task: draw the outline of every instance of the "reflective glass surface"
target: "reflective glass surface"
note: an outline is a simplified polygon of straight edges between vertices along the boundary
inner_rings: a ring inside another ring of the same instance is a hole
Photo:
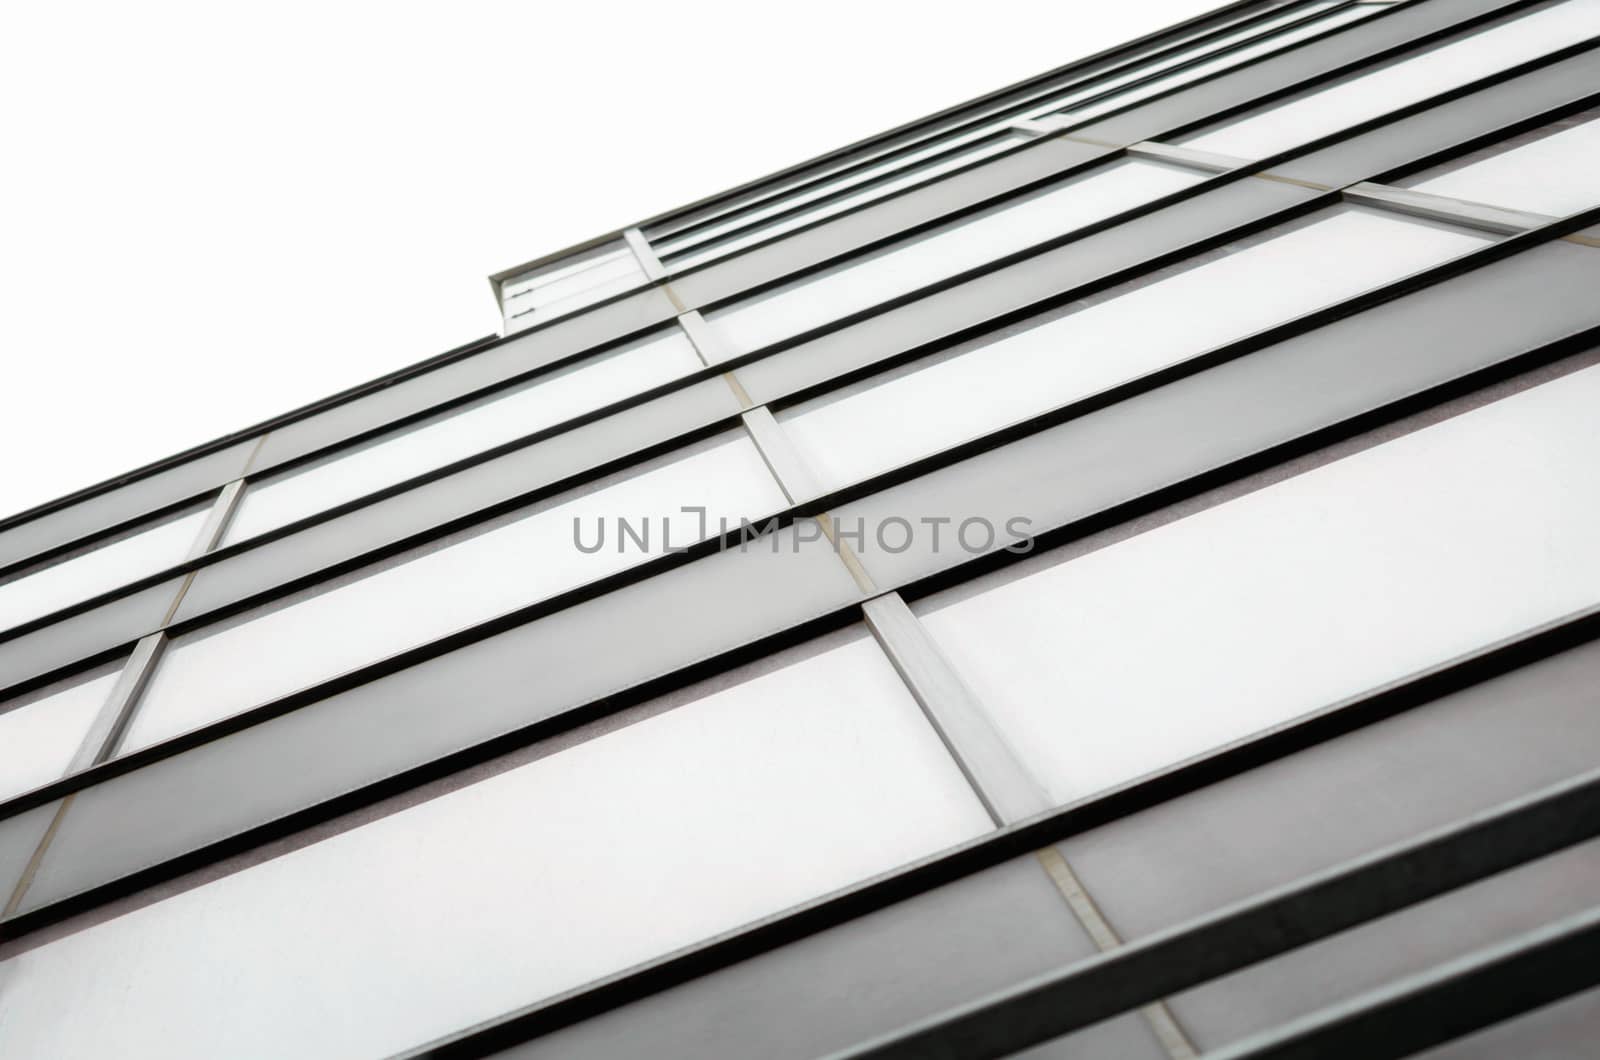
[[[703,366],[684,333],[674,330],[553,374],[425,424],[405,428],[364,446],[248,488],[224,537],[227,543],[240,541],[563,422],[693,372]]]
[[[1161,164],[1124,160],[936,232],[807,278],[706,316],[714,329],[737,351],[751,351],[1025,249],[1205,180],[1206,173]]]
[[[753,445],[741,436],[421,556],[210,633],[203,630],[175,641],[162,659],[133,719],[122,750],[140,747],[604,576],[718,532],[718,521],[760,516],[784,506],[784,498]],[[687,507],[705,507],[705,525]],[[621,522],[626,521],[634,536],[623,536]]]
[[[1542,56],[1600,32],[1600,0],[1568,0],[1560,5],[1543,9],[1372,72],[1292,100],[1185,140],[1188,147],[1248,158],[1264,158],[1409,105],[1506,68]]]
[[[0,965],[0,1051],[9,1056],[334,1057],[387,1056],[761,918],[985,832],[990,822],[959,771],[875,642],[863,637],[524,765],[34,949]]]
[[[150,528],[0,583],[0,630],[7,629],[109,591],[183,561],[194,544],[208,513],[204,510],[160,523]]]
[[[1600,117],[1574,127],[1432,178],[1409,185],[1418,191],[1558,217],[1600,205]]]
[[[1600,478],[1592,471],[1600,452],[1600,368],[1589,368],[1093,552],[954,602],[925,602],[927,627],[995,718],[1013,748],[1059,801],[1077,798],[1392,681],[1600,601]]]
[[[834,489],[1164,367],[1484,245],[1486,238],[1377,211],[1341,206],[1314,223],[953,358],[836,399],[823,398],[784,416],[785,430],[826,489]]]

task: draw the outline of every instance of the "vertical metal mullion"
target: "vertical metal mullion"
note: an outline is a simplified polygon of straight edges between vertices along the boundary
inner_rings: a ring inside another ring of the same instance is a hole
[[[623,233],[623,238],[648,280],[655,283],[667,279],[667,271],[638,227],[626,229]]]
[[[963,683],[930,634],[896,591],[866,601],[862,608],[867,625],[929,719],[993,820],[1003,827],[1053,808],[1053,800],[1008,744],[977,696]],[[1036,852],[1036,859],[1096,948],[1103,952],[1118,949],[1123,942],[1059,850],[1049,847]],[[1191,1060],[1198,1052],[1164,1002],[1157,1000],[1138,1009],[1172,1060]]]

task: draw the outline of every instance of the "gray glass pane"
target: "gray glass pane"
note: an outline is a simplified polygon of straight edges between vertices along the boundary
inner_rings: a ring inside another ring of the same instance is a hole
[[[1600,481],[1591,471],[1600,454],[1600,366],[1592,366],[1009,582],[923,609],[924,625],[1033,774],[1060,803],[1084,797],[1600,603]]]
[[[0,690],[66,667],[121,646],[130,645],[139,638],[158,629],[175,600],[184,578],[178,577],[116,599],[93,609],[41,628],[0,644]]]
[[[1091,955],[1095,951],[1040,864],[1030,855],[923,894],[507,1051],[504,1056],[608,1059],[630,1057],[689,1060],[716,1057],[810,1058],[829,1054]]]
[[[1241,65],[1259,57],[1280,51],[1300,41],[1372,14],[1377,8],[1360,6],[1345,6],[1305,24],[1256,39],[1261,32],[1305,17],[1313,9],[1294,4],[1289,12],[1180,53],[1172,58],[1076,93],[1064,108],[1058,104],[1050,109],[1061,110],[1068,121],[1081,121],[1181,87]],[[1124,83],[1185,62],[1193,64],[1151,81],[1117,91],[1108,97],[1090,102],[1077,102]],[[1209,54],[1214,57],[1196,62]]]
[[[684,332],[677,328],[549,374],[421,424],[415,424],[281,476],[250,483],[227,527],[224,544],[235,543],[538,432],[692,373],[704,366]]]
[[[162,521],[138,531],[0,582],[0,630],[11,628],[113,590],[182,562],[188,555],[208,514],[205,509]]]
[[[895,193],[906,188],[1030,141],[1032,136],[1022,133],[1003,133],[950,154],[953,143],[944,142],[834,180],[760,208],[735,215],[731,219],[684,237],[655,247],[676,271],[717,259],[759,242]],[[961,143],[992,132],[986,129],[958,138]],[[810,203],[816,204],[778,219],[772,217]],[[734,231],[764,221],[751,231]]]
[[[763,246],[748,249],[728,259],[673,276],[671,286],[687,308],[707,306],[803,269],[836,259],[843,254],[932,221],[1109,154],[1111,148],[1055,138],[1039,138],[1026,147],[993,159],[984,165],[903,192],[842,217],[832,219]]]
[[[1600,51],[1590,51],[1437,106],[1273,167],[1273,173],[1337,188],[1371,178],[1459,144],[1485,132],[1534,116],[1582,96],[1587,85],[1600,83]]]
[[[376,1055],[398,1051],[728,931],[981,834],[991,827],[988,817],[875,640],[861,637],[651,716],[28,951],[1,965],[0,1042],[16,1055]]]
[[[1426,99],[1504,69],[1542,56],[1600,32],[1600,4],[1592,0],[1568,0],[1421,52],[1416,55],[1228,123],[1181,141],[1192,148],[1247,158],[1264,158]]]
[[[215,453],[192,460],[0,532],[0,567],[7,566],[35,555],[140,518],[152,512],[194,498],[240,476],[257,441],[252,439],[225,447]]]
[[[846,606],[862,594],[821,535],[807,534],[803,544],[792,527],[773,538],[718,553],[390,675],[82,791],[27,897],[32,909],[366,785],[614,694]]]
[[[352,400],[270,432],[251,466],[257,474],[445,402],[608,343],[620,340],[673,319],[680,311],[663,291],[652,288],[601,307],[573,315],[422,374],[391,383]]]
[[[1565,216],[1600,204],[1600,183],[1594,176],[1600,169],[1600,116],[1529,143],[1421,181],[1407,182],[1406,186],[1428,193],[1554,216]]]
[[[1130,939],[1148,935],[1435,828],[1442,827],[1590,770],[1600,752],[1600,716],[1591,692],[1600,676],[1600,641],[1568,651],[1066,841],[1061,847],[1113,926]]]
[[[1406,43],[1479,14],[1507,7],[1507,0],[1452,0],[1448,3],[1411,3],[1278,56],[1269,56],[1250,65],[1189,86],[1185,91],[1162,97],[1075,130],[1073,134],[1123,144],[1162,138],[1174,129],[1205,120],[1228,109],[1244,105],[1273,92],[1302,83],[1348,64],[1366,62],[1378,51]]]
[[[786,507],[786,501],[754,445],[740,432],[594,491],[578,493],[461,540],[278,607],[262,609],[241,622],[176,638],[160,659],[119,748],[122,753],[144,747],[617,572],[717,533],[717,521],[761,517]],[[639,537],[624,537],[624,520]]]
[[[1203,262],[970,351],[842,396],[829,395],[785,414],[785,431],[826,492],[834,490],[1161,369],[1486,245],[1487,236],[1412,222],[1389,212],[1336,207],[1235,253]]]
[[[74,677],[8,703],[0,703],[0,802],[63,776],[120,674],[115,670]]]
[[[1206,173],[1134,160],[1119,160],[1084,176],[960,221],[935,233],[915,237],[899,246],[847,262],[774,291],[708,314],[707,320],[729,349],[743,353],[768,346],[790,336],[873,307],[881,302],[1036,245],[1203,181]]]
[[[771,401],[795,390],[940,339],[1125,269],[1314,197],[1314,190],[1267,181],[1240,181],[1184,201],[885,312],[737,369],[740,380],[756,402]]]
[[[841,507],[834,516],[847,529],[867,529],[861,558],[879,586],[896,586],[970,558],[967,549],[935,548],[930,533],[891,537],[880,547],[875,530],[897,517],[918,526],[940,518],[953,528],[972,517],[998,528],[994,548],[1011,540],[999,533],[1011,519],[1024,519],[1021,533],[1037,532],[1086,516],[1205,471],[1600,323],[1600,311],[1585,294],[1600,278],[1600,256],[1585,248],[1557,242],[1503,260],[1300,336]],[[1173,444],[1173,424],[1185,425],[1181,444]],[[983,545],[980,526],[968,538]],[[1502,312],[1504,304],[1521,307],[1516,314]]]
[[[308,574],[427,531],[446,522],[564,480],[736,415],[740,406],[723,378],[713,378],[465,469],[202,568],[185,595],[175,619],[183,622]]]
[[[1215,1048],[1459,957],[1593,907],[1600,890],[1600,841],[1592,841],[1525,865],[1212,982],[1169,999],[1171,1009],[1202,1049]]]
[[[43,805],[0,821],[0,906],[8,903],[28,864],[61,804],[57,802]]]

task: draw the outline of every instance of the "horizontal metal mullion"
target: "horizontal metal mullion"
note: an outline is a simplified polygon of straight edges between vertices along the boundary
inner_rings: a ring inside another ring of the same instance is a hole
[[[683,255],[708,249],[782,222],[788,219],[900,178],[905,170],[893,170],[868,181],[839,188],[831,194],[795,204],[789,208],[668,251],[664,259],[668,272],[675,276],[726,260],[731,254],[700,262],[681,270],[675,267],[675,261]],[[888,198],[923,187],[938,180],[958,175],[980,167],[1011,152],[1033,146],[1033,140],[1015,145],[1008,150],[984,156],[965,165],[933,175],[884,196],[861,203],[855,208],[828,214],[811,223],[775,233],[770,237],[740,248],[736,253],[768,245],[786,237],[877,204]],[[948,150],[913,163],[915,167],[932,164],[1006,135],[1007,129],[999,129],[989,136],[952,145]]]
[[[1459,822],[1369,854],[1144,938],[839,1054],[857,1060],[1006,1055],[1088,1026],[1600,835],[1600,771],[1592,771]]]
[[[1181,41],[1159,51],[1139,55],[1122,64],[1088,74],[1077,80],[1054,83],[1027,97],[975,116],[960,125],[940,127],[922,139],[911,141],[879,154],[866,157],[849,166],[824,172],[804,183],[782,187],[762,198],[753,199],[723,213],[710,216],[666,233],[657,234],[660,239],[682,239],[699,229],[723,223],[739,212],[803,193],[817,186],[881,164],[899,155],[922,149],[942,139],[951,139],[1035,108],[1055,96],[1092,81],[1156,62],[1175,53],[1234,32],[1252,21],[1263,21],[1294,5],[1287,4],[1258,13],[1250,18],[1220,26],[1210,33]],[[1252,38],[1228,48],[1196,58],[1195,62],[1206,61],[1249,44],[1258,38]],[[944,155],[982,143],[980,139],[951,147]],[[1305,19],[1285,25],[1277,33],[1327,12],[1313,11]],[[770,223],[778,218],[770,218],[742,227],[740,231]],[[858,190],[858,186],[816,202],[824,202]],[[1173,67],[1151,76],[1164,76],[1181,67]],[[895,173],[889,173],[882,179],[892,179]],[[1126,84],[1113,91],[1125,91]],[[778,216],[793,214],[792,210]]]
[[[1300,750],[1593,638],[1600,630],[1600,607],[1498,643],[1264,733],[1261,733],[1046,817],[1042,828],[1070,820],[1080,832]],[[285,701],[267,706],[120,760],[112,761],[70,781],[17,798],[0,808],[2,818],[232,731],[304,704]],[[29,930],[126,891],[131,885],[114,882],[31,912],[7,925],[14,932]],[[527,730],[529,743],[635,701],[628,691],[571,707]],[[360,804],[363,791],[375,798],[397,791],[393,777],[325,805],[326,811],[311,807],[291,815],[303,828],[334,808]],[[959,580],[987,570],[993,557],[977,557],[958,567],[900,588],[906,595],[942,580]],[[451,768],[460,768],[511,748],[505,738],[496,738],[448,757]],[[174,866],[195,867],[192,853],[130,876],[142,886],[171,874]],[[1388,407],[1397,414],[1426,406],[1448,387],[1444,385]],[[1205,472],[1191,480],[1196,491],[1243,472],[1240,460],[1217,474]],[[810,622],[841,624],[861,618],[859,606],[852,604]],[[412,657],[397,657],[380,668],[385,674],[417,660],[432,648],[423,648]],[[1384,422],[1383,409],[1348,420],[1364,429]],[[402,776],[437,776],[438,762],[420,764]],[[236,837],[211,846],[219,850],[236,850],[245,839]],[[673,688],[672,674],[650,683],[657,692]],[[298,698],[306,703],[340,689],[323,688]],[[345,683],[353,685],[383,673],[348,674]],[[1538,351],[1511,359],[1524,369],[1528,359],[1549,358]],[[1060,529],[1067,536],[1087,532],[1081,522]],[[1054,832],[1036,836],[1038,846],[1062,837]],[[1036,538],[1048,548],[1058,543],[1053,532]],[[683,672],[704,677],[705,666],[697,662]],[[768,638],[768,644],[791,643],[781,631]],[[1007,847],[995,857],[999,860],[1026,851]],[[1181,487],[1168,487],[1156,493],[1166,500]],[[277,834],[273,822],[264,834]],[[803,636],[797,626],[788,633]]]
[[[240,430],[228,434],[19,513],[0,519],[0,533],[22,524],[150,477],[162,471],[242,442],[260,437],[279,427],[308,418],[320,412],[466,357],[499,341],[498,336],[485,336],[431,357],[415,364]],[[193,496],[203,496],[228,480],[223,479]]]
[[[1486,205],[1409,189],[1395,188],[1368,182],[1362,182],[1342,189],[1344,198],[1350,202],[1415,217],[1468,227],[1503,235],[1521,233],[1554,222],[1556,217]]]
[[[1301,78],[1187,119],[1140,139],[1170,139],[1219,123],[1301,93],[1330,85],[1350,75],[1375,69],[1388,61],[1467,32],[1489,22],[1499,21],[1545,0],[1507,0],[1494,9],[1428,29],[1328,70]],[[1119,110],[1096,115],[1073,128],[1088,128],[1179,93],[1163,93]],[[1383,21],[1399,11],[1416,10],[1417,0],[1389,11],[1383,11],[1349,25],[1346,29],[1359,30],[1369,26],[1381,26]],[[1227,77],[1282,57],[1282,52],[1259,57],[1218,76]],[[1438,0],[1442,12],[1448,5],[1445,0]]]
[[[1015,83],[992,92],[815,157],[785,169],[640,221],[637,226],[644,231],[654,228],[663,230],[650,233],[653,238],[668,238],[703,222],[705,210],[718,210],[721,217],[753,201],[739,197],[766,193],[780,182],[803,176],[854,156],[877,157],[899,147],[906,138],[924,134],[924,140],[936,137],[951,119],[974,110],[998,105],[1003,108],[1008,97],[1046,87],[1081,70],[1083,77],[1098,76],[1112,68],[1095,64],[1123,62],[1120,56],[1132,57],[1153,42],[1175,38],[1196,26],[1213,20],[1223,24],[1236,13],[1254,6],[1272,12],[1290,5],[1260,0],[1237,0],[1214,10]]]
[[[406,1055],[450,1057],[480,1057],[617,1008],[1048,846],[1132,815],[1422,705],[1448,693],[1486,680],[1600,636],[1600,608],[1595,608],[1376,691],[1335,704],[1319,712],[1066,805],[831,895],[713,938],[702,943],[436,1041]]]
[[[458,473],[616,415],[725,374],[727,366],[719,365],[698,369],[682,377],[580,415],[321,510],[243,540],[191,554],[177,563],[0,632],[0,644],[140,591],[175,576],[195,572]],[[699,439],[709,427],[669,438],[662,444],[501,502],[502,507],[476,510],[470,521],[538,500],[669,449]],[[299,458],[276,471],[298,467],[399,427],[386,425],[346,443]],[[467,396],[445,408],[486,396],[511,384],[499,384]],[[402,426],[440,413],[436,407],[402,421]],[[717,423],[728,428],[737,424],[737,409]],[[421,539],[436,535],[437,529],[428,531]],[[438,525],[457,525],[453,520]],[[0,699],[8,693],[0,688]]]
[[[791,510],[785,518],[801,517],[849,502],[1199,372],[1449,278],[1588,225],[1600,214],[1599,208],[1495,243],[1450,261],[1313,312],[1091,396],[1045,412],[982,437],[937,452],[807,503],[802,510]],[[174,635],[343,571],[351,570],[455,528],[465,527],[488,516],[482,511],[463,515],[448,523],[321,570],[168,628]],[[577,475],[494,507],[497,514],[551,495],[645,457],[633,453],[603,470]],[[1326,199],[1334,202],[1335,192],[1290,208],[1301,213]],[[688,439],[665,439],[651,452],[665,452]],[[655,560],[633,569],[647,577]],[[695,432],[699,438],[718,428],[715,424]],[[1253,229],[1268,222],[1262,218],[1249,227]],[[45,678],[29,678],[30,686]]]
[[[1200,182],[979,265],[886,300],[847,316],[827,321],[756,350],[756,354],[775,353],[848,326],[859,321],[946,290],[969,281],[1130,222],[1160,210],[1193,199],[1238,178],[1233,174],[1218,174]],[[770,279],[694,307],[703,312],[715,312],[862,257],[953,224],[1055,184],[1083,175],[1123,157],[1120,151],[1085,161],[974,203],[856,247],[797,271]]]
[[[1485,147],[1499,143],[1526,132],[1552,123],[1572,114],[1600,106],[1600,90],[1575,97],[1541,111],[1476,134],[1461,141],[1368,176],[1367,181],[1378,184],[1389,185]]]
[[[1319,74],[1304,78],[1204,115],[1185,120],[1145,139],[1169,141],[1315,90],[1327,88],[1347,78],[1384,68],[1392,60],[1403,61],[1413,53],[1422,54],[1432,47],[1466,35],[1490,23],[1505,20],[1546,0],[1509,0],[1505,5],[1428,31]],[[1424,100],[1401,107],[1290,149],[1296,154],[1321,147],[1517,75],[1564,58],[1587,46],[1581,42],[1517,65],[1501,69],[1470,83],[1445,90]],[[1373,24],[1388,13],[1382,13],[1352,24],[1352,28]],[[1271,161],[1283,160],[1278,154]]]
[[[1362,994],[1291,1023],[1207,1054],[1213,1060],[1308,1060],[1332,1056],[1357,1056],[1374,1060],[1402,1057],[1455,1039],[1600,985],[1600,907],[1596,907]]]
[[[1197,55],[1185,63],[1155,71],[1144,77],[1073,102],[1071,108],[1078,109],[1125,94],[1132,89],[1159,81],[1170,76],[1253,46],[1264,40],[1285,34],[1307,24],[1316,22],[1336,11],[1355,6],[1353,2],[1346,2],[1321,10],[1309,10],[1299,19],[1284,24],[1268,32],[1241,40],[1221,50]],[[1166,91],[1131,102],[1126,110],[1150,100],[1180,93],[1195,84],[1245,68],[1257,61],[1274,57],[1305,45],[1312,44],[1329,35],[1360,23],[1343,23],[1298,41],[1291,42],[1281,49],[1256,56],[1207,76],[1175,85]],[[1117,111],[1109,111],[1093,116],[1098,118]]]
[[[353,499],[306,516],[243,541],[233,543],[71,605],[0,634],[0,643],[144,589],[166,578],[207,567],[496,458],[698,384],[736,368],[783,352],[791,346],[837,329],[834,325],[825,325],[799,336],[761,349],[733,356],[612,404]],[[1169,263],[1289,219],[1312,206],[1297,204],[1228,230],[1222,235],[1183,246],[1006,315],[1005,319],[1029,315],[1058,302],[1082,296]],[[356,435],[273,468],[274,474],[287,471],[380,435],[423,420],[505,388],[515,386],[619,344],[637,340],[637,333],[590,351],[580,352],[504,382],[497,383]],[[927,288],[836,323],[838,328],[929,294]],[[613,462],[574,478],[562,480],[562,490],[627,465]],[[503,503],[502,511],[552,494],[548,486]],[[1014,262],[1006,258],[958,277],[955,282],[964,282]],[[978,323],[961,334],[977,333],[999,325],[1001,317]],[[664,440],[686,443],[701,435],[699,428],[691,434]],[[1051,246],[1021,252],[1021,258],[1048,251]],[[1123,215],[1115,224],[1132,219]],[[1092,167],[1102,159],[1083,164]],[[0,698],[10,692],[0,688]],[[660,446],[647,452],[664,451]]]

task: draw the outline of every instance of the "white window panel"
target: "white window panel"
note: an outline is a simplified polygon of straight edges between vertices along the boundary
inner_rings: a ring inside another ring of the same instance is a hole
[[[1560,217],[1600,205],[1600,119],[1593,119],[1575,127],[1411,186],[1417,191]]]
[[[590,252],[574,262],[555,264],[509,281],[502,287],[502,304],[507,318],[526,316],[529,312],[542,319],[580,308],[644,283],[647,278],[641,265],[630,248],[623,244],[612,249]]]
[[[1074,120],[1082,120],[1119,108],[1240,65],[1257,57],[1279,51],[1297,42],[1367,16],[1379,9],[1372,7],[1345,7],[1317,20],[1268,37],[1129,90],[1084,106],[1072,106],[1074,101],[1097,95],[1117,86],[1148,76],[1152,73],[1254,38],[1267,27],[1276,27],[1310,14],[1306,9],[1297,9],[1265,23],[1182,53],[1164,62],[1134,71],[1079,92],[1044,109],[1040,113],[1055,112],[1064,108]]]
[[[131,724],[123,750],[139,748],[522,606],[625,569],[672,548],[686,547],[700,536],[700,518],[682,511],[683,506],[705,506],[707,537],[717,534],[721,517],[736,527],[741,516],[755,518],[784,507],[784,498],[751,442],[739,437],[390,568],[213,633],[201,632],[175,641],[162,658]],[[647,548],[629,539],[619,548],[617,519],[649,528]],[[603,549],[581,552],[573,534],[579,523],[584,545],[593,546],[601,524],[606,529]]]
[[[201,511],[158,525],[0,584],[0,630],[7,629],[108,591],[183,561],[195,542],[208,513]]]
[[[1203,181],[1210,175],[1174,166],[1124,160],[1025,199],[891,249],[805,279],[755,299],[708,315],[708,320],[734,350],[749,351],[980,266]]]
[[[0,801],[60,778],[64,774],[101,706],[105,703],[118,674],[113,673],[78,683],[26,704],[0,713]]]
[[[685,335],[677,328],[665,335],[572,367],[425,425],[405,429],[379,441],[296,472],[249,488],[226,534],[227,543],[241,541],[562,422],[691,373],[703,365]]]
[[[1012,133],[931,163],[919,164],[923,157],[948,150],[954,144],[994,133],[995,129],[986,127],[967,136],[941,142],[933,147],[827,182],[813,189],[724,222],[667,247],[664,253],[679,254],[679,246],[687,249],[672,260],[673,267],[680,270],[721,257],[774,236],[840,213],[856,206],[881,199],[910,186],[1009,149],[1033,138],[1027,134]],[[744,235],[708,247],[702,244],[752,222],[905,169],[899,176],[762,226]]]
[[[1364,692],[1600,602],[1600,475],[1600,368],[1586,369],[1105,548],[953,603],[929,601],[926,625],[1027,765],[1058,801],[1070,801]]]
[[[1345,82],[1315,92],[1184,141],[1189,147],[1247,158],[1263,158],[1391,112],[1507,68],[1553,52],[1600,31],[1600,0],[1569,0],[1561,5],[1544,9]]]
[[[805,405],[784,417],[785,430],[827,489],[835,489],[1181,361],[1482,246],[1488,238],[1370,210],[1340,206],[1312,224],[967,353],[842,398]]]
[[[727,931],[984,833],[992,826],[953,762],[875,643],[865,637],[491,778],[34,949],[0,966],[0,1053],[11,1056],[312,1057],[380,1056],[398,1052]]]

